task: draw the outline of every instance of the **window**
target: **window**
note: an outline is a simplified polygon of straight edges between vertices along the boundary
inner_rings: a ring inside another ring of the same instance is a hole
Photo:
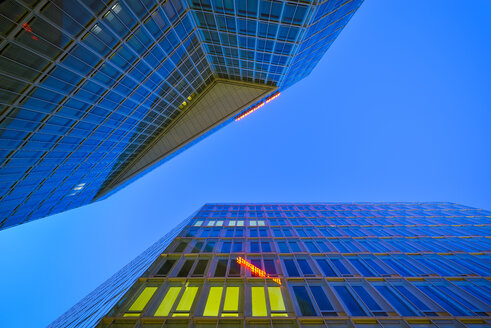
[[[334,309],[331,303],[327,297],[322,287],[320,286],[310,286],[310,289],[313,296],[323,316],[336,316],[337,314]]]
[[[198,261],[194,269],[192,276],[203,276],[205,272],[208,262],[208,260],[204,259],[206,260],[198,260]]]
[[[221,253],[230,253],[231,249],[231,247],[232,243],[230,242],[225,242],[222,244]]]
[[[286,259],[282,262],[284,262],[285,266],[288,276],[293,277],[291,276],[295,277],[300,276],[293,259]]]
[[[219,259],[217,262],[214,277],[225,277],[228,261],[227,259]]]
[[[271,316],[273,317],[284,316],[288,316],[286,312],[286,309],[282,294],[281,289],[280,287],[268,287],[269,300],[271,312]]]
[[[134,316],[139,316],[141,312],[145,307],[157,289],[157,287],[145,287],[138,297],[136,299],[132,304],[128,310],[123,316],[125,317]]]
[[[186,260],[183,265],[181,269],[177,275],[177,277],[187,277],[194,263],[194,259],[192,260]]]
[[[271,246],[269,242],[261,242],[262,252],[272,252]]]
[[[154,316],[168,316],[178,296],[181,289],[181,287],[170,287],[161,303],[155,313]]]
[[[376,286],[377,291],[395,308],[400,315],[407,316],[416,316],[421,314],[409,304],[403,300],[400,296],[396,295],[394,291],[390,288],[386,286]]]
[[[271,286],[267,288],[268,293],[269,309],[272,317],[280,317],[289,316],[286,312],[286,308],[281,290],[281,287],[273,287]],[[265,292],[265,287],[251,286],[251,294],[252,316],[268,316],[268,311]]]
[[[265,271],[266,273],[272,275],[276,275],[277,273],[275,265],[275,261],[272,259],[264,259],[264,263]]]
[[[334,286],[334,288],[337,293],[350,314],[354,316],[365,316],[367,315],[361,306],[354,297],[351,293],[346,286]]]
[[[332,268],[327,259],[317,259],[316,261],[322,270],[324,274],[324,276],[329,277],[336,277],[337,275]]]
[[[200,252],[202,248],[204,243],[202,242],[196,242],[191,251],[191,253],[198,253]]]
[[[292,286],[293,290],[300,312],[301,316],[316,316],[316,313],[312,303],[308,295],[308,293],[305,287],[303,286]]]
[[[176,262],[176,260],[171,260],[167,259],[157,273],[157,275],[162,276],[166,276],[172,268]]]
[[[251,253],[258,253],[260,252],[259,243],[260,242],[250,242],[250,249]]]
[[[252,312],[252,316],[267,316],[267,312],[264,287],[251,287],[251,294]]]
[[[176,253],[180,253],[184,251],[188,244],[187,242],[180,242],[177,246],[175,250]]]
[[[223,287],[217,287],[213,286],[215,287],[210,287],[210,289],[203,314],[203,316],[218,316],[219,308],[220,306]]]
[[[173,317],[188,317],[196,295],[198,291],[198,287],[194,286],[187,286],[176,309],[173,315]]]
[[[308,260],[302,259],[297,259],[297,262],[304,276],[305,275],[314,275],[314,273],[311,268],[307,261]]]

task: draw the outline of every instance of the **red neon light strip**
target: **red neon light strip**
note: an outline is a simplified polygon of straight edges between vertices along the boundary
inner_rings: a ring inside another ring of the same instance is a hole
[[[262,107],[267,103],[268,103],[279,96],[280,94],[279,92],[275,94],[266,99],[266,100],[247,110],[239,116],[235,118],[235,121],[238,121],[249,115],[258,109]]]
[[[281,285],[281,280],[278,278],[274,278],[272,277],[264,271],[255,266],[251,263],[240,257],[237,258],[237,263],[248,268],[251,272],[257,276],[262,277],[269,278],[280,285]]]

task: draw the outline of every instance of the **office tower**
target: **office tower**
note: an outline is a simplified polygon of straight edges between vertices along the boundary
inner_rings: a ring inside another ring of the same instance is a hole
[[[316,0],[312,1],[230,0],[12,0],[0,2],[0,230],[103,199],[172,157],[213,131],[251,112],[276,97],[284,90],[309,74],[360,5],[362,0]]]
[[[106,328],[161,327],[458,327],[489,327],[491,307],[490,243],[489,238],[491,212],[452,203],[315,203],[311,204],[207,204],[149,250],[80,302],[49,327],[102,327]]]

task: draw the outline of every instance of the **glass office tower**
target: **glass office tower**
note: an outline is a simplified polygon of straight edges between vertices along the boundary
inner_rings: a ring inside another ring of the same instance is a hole
[[[171,327],[414,327],[489,327],[491,307],[490,225],[491,212],[452,203],[317,203],[313,204],[207,204],[154,246],[142,256],[105,283],[49,327],[98,327],[102,328]]]
[[[209,133],[267,102],[298,81],[308,75],[359,7],[361,0],[38,0],[0,1],[0,229],[16,225],[103,199],[175,155]]]

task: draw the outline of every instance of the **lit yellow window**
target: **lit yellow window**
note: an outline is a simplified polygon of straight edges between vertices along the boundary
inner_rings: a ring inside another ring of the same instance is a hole
[[[259,226],[265,226],[265,221],[261,220],[259,220],[258,223]]]
[[[207,227],[208,226],[214,226],[215,222],[216,221],[208,221]]]
[[[138,297],[133,303],[128,310],[130,312],[140,312],[144,309],[146,305],[153,295],[157,289],[157,287],[146,287],[141,293]],[[124,317],[137,316],[141,315],[139,314],[141,313],[126,313],[125,312]]]
[[[267,316],[267,312],[264,287],[251,287],[252,312],[252,316]]]
[[[169,313],[172,308],[181,289],[181,287],[170,287],[166,295],[155,313],[154,316],[168,316]]]
[[[281,290],[281,287],[268,287],[268,291],[270,304],[271,314],[272,317],[284,316],[288,316],[286,312],[285,304],[283,298]]]
[[[236,221],[234,220],[229,220],[228,222],[228,226],[235,226],[236,225]]]
[[[203,223],[203,221],[196,221],[194,225],[195,226],[201,226]]]
[[[239,295],[240,287],[227,287],[225,297],[222,314],[222,317],[238,317]]]
[[[216,226],[223,226],[224,221],[220,220],[221,221],[216,221]]]
[[[203,316],[218,316],[219,308],[220,306],[223,287],[211,287],[209,293],[208,297],[204,311]]]
[[[187,317],[194,302],[195,297],[198,290],[198,287],[191,287],[187,286],[185,290],[178,305],[174,314],[173,313],[173,317]]]
[[[257,221],[255,220],[251,220],[249,224],[251,225],[249,226],[257,226]]]
[[[244,221],[240,220],[238,221],[237,222],[237,226],[244,226]]]

